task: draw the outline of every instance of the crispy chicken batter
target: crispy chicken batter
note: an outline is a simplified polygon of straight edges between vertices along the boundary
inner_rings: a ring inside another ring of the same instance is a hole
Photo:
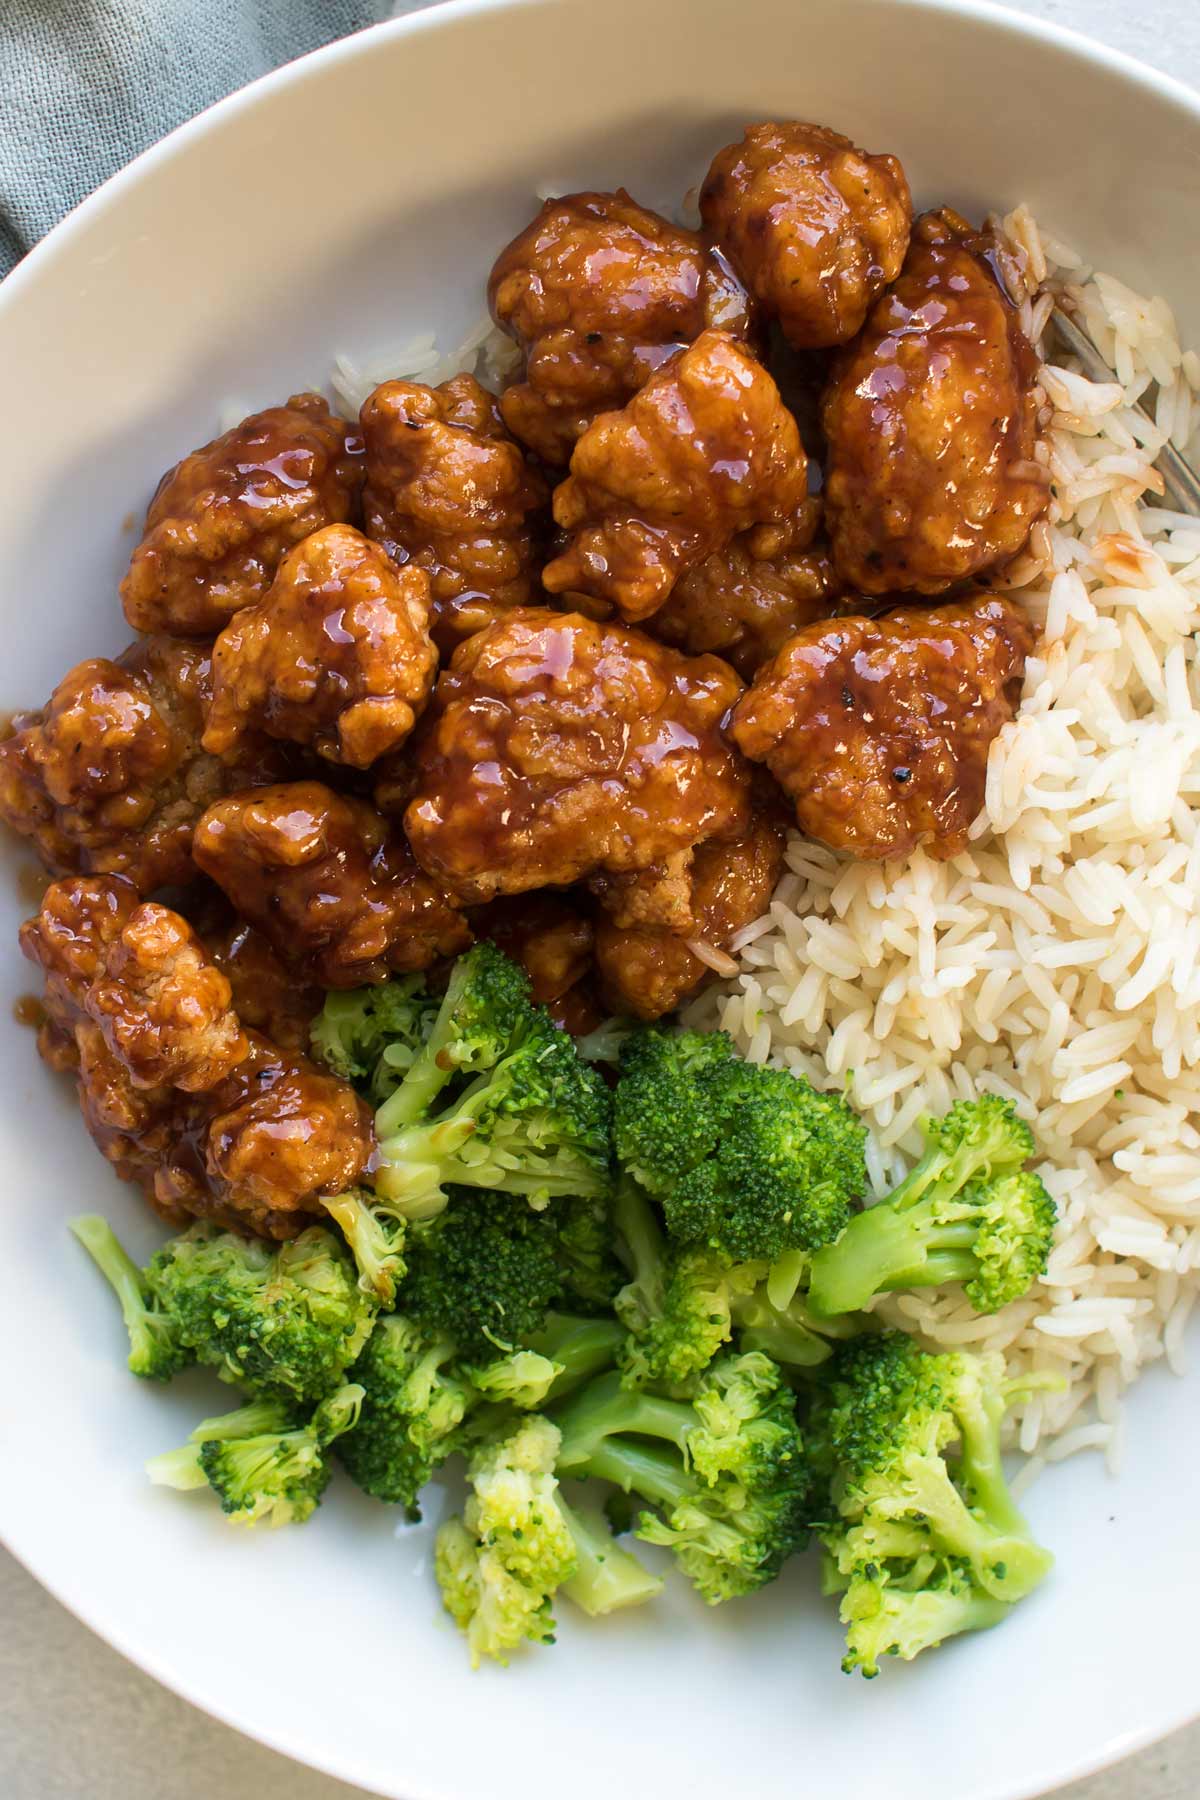
[[[206,647],[158,635],[133,644],[117,661],[94,659],[78,664],[63,677],[44,709],[15,717],[12,735],[0,743],[0,818],[33,842],[45,865],[57,875],[79,870],[123,873],[142,891],[185,882],[192,876],[191,841],[196,818],[221,793],[282,774],[281,757],[258,740],[246,739],[231,766],[201,751],[204,712],[211,690],[211,661]]]
[[[75,1070],[81,1109],[89,1132],[119,1175],[142,1185],[155,1207],[174,1224],[196,1216],[275,1237],[293,1236],[319,1208],[317,1195],[338,1193],[360,1176],[373,1147],[370,1112],[348,1086],[240,1026],[227,981],[180,914],[143,900],[122,877],[72,877],[55,883],[21,931],[21,948],[45,976],[47,1021],[38,1045],[52,1067]]]
[[[782,869],[786,833],[781,810],[774,804],[756,816],[746,834],[732,841],[709,841],[696,851],[690,874],[691,933],[686,938],[661,927],[638,925],[623,928],[612,919],[598,919],[595,938],[595,956],[602,998],[611,1012],[651,1020],[672,1011],[720,971],[689,947],[699,942],[710,952],[726,952],[737,934],[765,912]]]
[[[320,988],[303,985],[275,953],[264,935],[229,912],[220,921],[211,908],[206,919],[195,926],[209,956],[230,982],[233,1006],[244,1026],[258,1032],[285,1051],[307,1051],[311,1023],[324,1002]]]
[[[222,631],[213,648],[213,697],[203,738],[204,749],[220,756],[236,754],[248,730],[309,746],[327,760],[363,769],[404,741],[431,691],[438,658],[429,635],[429,578],[421,568],[398,569],[382,549],[348,525],[337,523],[314,533],[287,554],[263,600],[241,610]]]
[[[590,968],[594,933],[591,920],[573,906],[568,898],[551,890],[527,895],[502,897],[471,913],[471,924],[477,938],[489,940],[524,968],[531,981],[531,998],[540,1005],[558,1001],[585,976]]]
[[[363,477],[361,447],[318,394],[302,393],[279,406],[255,414],[185,458],[162,477],[147,513],[144,532],[120,588],[127,620],[136,630],[211,638],[237,610],[262,599],[285,552],[321,526],[354,519]]]
[[[701,217],[766,315],[777,319],[786,339],[796,348],[822,348],[846,342],[861,329],[869,306],[900,271],[912,222],[911,198],[903,169],[894,155],[869,155],[840,134],[820,125],[786,122],[751,125],[740,142],[722,148],[713,161],[700,193]]]
[[[154,1178],[152,1201],[172,1224],[195,1216],[278,1239],[294,1237],[321,1212],[320,1197],[339,1194],[359,1180],[375,1147],[371,1111],[348,1084],[320,1070],[304,1056],[282,1052],[255,1032],[250,1032],[248,1055],[223,1082],[191,1103]]]
[[[398,563],[414,563],[427,572],[431,583],[434,637],[445,654],[503,609],[526,604],[537,596],[537,538],[534,515],[545,506],[549,490],[504,428],[495,401],[471,375],[461,374],[436,389],[412,382],[390,381],[375,389],[362,406],[361,421],[366,447],[367,483],[364,497],[366,529]]]
[[[748,326],[746,297],[725,262],[692,233],[637,205],[623,189],[612,194],[585,192],[546,201],[537,217],[499,254],[489,282],[489,302],[494,320],[517,340],[525,354],[524,378],[504,391],[500,404],[509,429],[551,467],[566,464],[574,443],[599,412],[622,407],[668,357],[713,325],[744,336]]]
[[[416,865],[406,843],[370,805],[311,781],[259,788],[231,796],[209,809],[196,828],[196,862],[225,893],[238,913],[262,932],[278,956],[302,977],[323,987],[346,988],[382,981],[392,972],[418,970],[465,948],[472,939],[468,925],[452,898]]]
[[[566,886],[597,870],[617,874],[650,867],[710,837],[737,834],[748,817],[748,770],[722,741],[721,724],[742,688],[730,669],[715,658],[687,658],[623,627],[534,610],[514,612],[459,647],[414,741],[418,786],[404,819],[416,858],[436,878],[473,901],[545,886]]]
[[[20,927],[21,951],[41,968],[46,980],[46,1011],[59,1027],[70,1028],[84,1016],[99,1029],[110,1054],[122,1065],[135,1088],[167,1086],[195,1092],[217,1083],[246,1055],[247,1043],[231,1005],[230,984],[207,955],[184,918],[164,906],[139,900],[135,887],[122,877],[71,877],[53,884],[45,894],[40,911]]]
[[[880,618],[846,617],[801,631],[758,675],[734,713],[729,734],[746,756],[766,764],[793,801],[799,829],[834,848],[871,861],[904,855],[924,841],[936,858],[950,858],[966,846],[968,830],[982,804],[989,746],[1014,711],[1033,634],[1024,613],[1012,601],[977,594],[951,606],[902,608]]]
[[[840,587],[826,546],[812,544],[810,529],[798,530],[794,543],[770,556],[756,557],[749,546],[754,534],[743,534],[681,577],[664,606],[643,623],[650,635],[692,654],[715,653],[726,659],[746,681],[800,629],[834,612]]]
[[[827,441],[826,518],[837,571],[848,586],[871,595],[905,591],[934,595],[1008,561],[1020,551],[1049,499],[1048,474],[1034,458],[1037,431],[1036,358],[1019,328],[1018,317],[986,260],[994,245],[951,212],[925,214],[917,223],[902,275],[872,311],[862,334],[840,359],[823,404]]]
[[[729,333],[710,329],[659,370],[622,411],[602,415],[584,433],[573,450],[570,474],[554,494],[554,518],[571,536],[567,549],[543,570],[543,583],[551,593],[580,592],[614,605],[625,618],[638,621],[662,606],[680,576],[726,545],[735,534],[757,526],[748,543],[754,555],[772,554],[807,502],[806,460],[794,419],[784,407],[772,378]]]

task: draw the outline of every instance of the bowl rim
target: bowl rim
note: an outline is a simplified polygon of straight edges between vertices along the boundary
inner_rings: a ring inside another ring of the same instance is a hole
[[[113,173],[62,217],[0,282],[0,342],[7,313],[71,246],[77,234],[101,218],[147,175],[278,89],[307,81],[328,65],[355,60],[384,38],[400,40],[447,28],[487,13],[536,7],[587,6],[590,0],[432,0],[418,11],[382,20],[303,54],[267,72],[185,120]],[[380,1793],[350,1760],[330,1756],[309,1745],[298,1751],[287,1737],[175,1673],[163,1658],[112,1622],[95,1616],[89,1604],[72,1596],[67,1578],[45,1566],[41,1554],[6,1535],[0,1520],[0,1543],[35,1581],[86,1628],[144,1674],[218,1722],[290,1760],[371,1793]],[[981,24],[1033,46],[1051,47],[1135,86],[1200,124],[1200,90],[1083,32],[991,0],[890,0],[890,4],[927,17],[950,15]],[[1107,1769],[1200,1719],[1200,1692],[1191,1706],[1106,1743],[1082,1761],[1047,1762],[1018,1789],[997,1790],[988,1800],[1030,1800]],[[406,1788],[406,1800],[445,1800],[442,1792]]]

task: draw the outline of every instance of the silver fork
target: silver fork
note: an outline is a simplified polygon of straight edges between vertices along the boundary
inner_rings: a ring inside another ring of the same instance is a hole
[[[1154,460],[1164,482],[1164,499],[1170,502],[1174,510],[1200,515],[1200,477],[1173,444],[1167,442]],[[1065,348],[1078,359],[1089,378],[1097,381],[1114,382],[1118,379],[1092,341],[1061,306],[1055,305],[1052,312],[1053,326]],[[1150,424],[1149,414],[1139,404],[1133,409]]]

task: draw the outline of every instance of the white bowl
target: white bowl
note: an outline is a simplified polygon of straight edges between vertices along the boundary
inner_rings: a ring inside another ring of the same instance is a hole
[[[649,204],[675,205],[718,146],[755,116],[812,116],[903,157],[918,198],[977,214],[1025,199],[1052,229],[1143,290],[1169,295],[1193,344],[1200,341],[1194,249],[1200,218],[1200,100],[1183,89],[1093,45],[989,7],[880,0],[557,0],[507,4],[449,5],[342,43],[265,80],[181,130],[111,183],[54,233],[0,290],[0,338],[9,424],[0,443],[0,578],[9,625],[0,704],[37,703],[69,662],[125,640],[115,589],[141,509],[163,467],[213,434],[226,399],[265,404],[325,379],[336,348],[366,357],[431,324],[447,346],[475,320],[492,255],[530,215],[536,186],[629,187]],[[1152,1373],[1130,1402],[1127,1472],[1116,1482],[1087,1459],[1046,1473],[1029,1502],[1035,1525],[1059,1555],[1057,1574],[1006,1626],[864,1683],[839,1674],[839,1632],[807,1559],[758,1600],[708,1614],[680,1590],[661,1605],[596,1626],[564,1617],[559,1647],[472,1676],[459,1635],[440,1611],[429,1566],[430,1538],[340,1483],[310,1527],[266,1536],[230,1532],[211,1505],[150,1489],[142,1460],[177,1441],[222,1396],[194,1376],[161,1393],[127,1376],[116,1309],[63,1225],[81,1207],[105,1209],[138,1254],[161,1235],[135,1195],[111,1179],[85,1137],[66,1087],[38,1066],[31,1037],[13,1024],[0,1033],[6,1199],[0,1527],[12,1550],[79,1616],[159,1679],[238,1728],[333,1774],[406,1800],[522,1800],[563,1786],[579,1800],[666,1793],[707,1800],[758,1790],[875,1793],[889,1800],[1016,1800],[1074,1777],[1182,1723],[1198,1706],[1190,1603],[1200,1587],[1200,1440],[1193,1429],[1198,1387]],[[11,880],[0,897],[0,978],[9,1001],[31,984],[13,943],[23,903]]]

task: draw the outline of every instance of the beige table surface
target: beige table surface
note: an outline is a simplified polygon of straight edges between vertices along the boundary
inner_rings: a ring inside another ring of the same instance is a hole
[[[164,1690],[91,1635],[39,1587],[7,1554],[0,1550],[0,1800],[313,1800],[352,1800],[360,1791],[307,1770],[243,1738]],[[1084,31],[1200,86],[1200,0],[1009,0],[1015,8]],[[1199,1724],[1117,1767],[1061,1791],[1059,1800],[1200,1800],[1200,1728]]]

